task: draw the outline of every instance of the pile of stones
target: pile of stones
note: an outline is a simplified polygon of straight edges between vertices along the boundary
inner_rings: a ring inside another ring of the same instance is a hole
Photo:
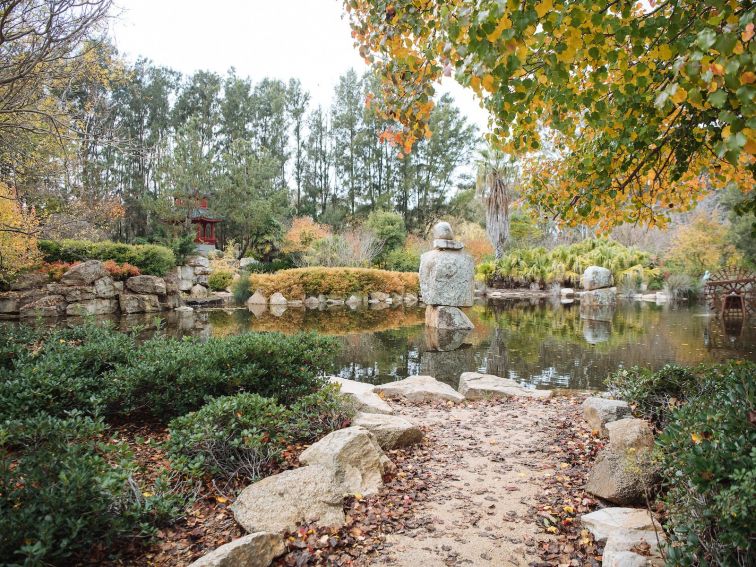
[[[654,438],[651,428],[645,420],[633,418],[628,402],[597,397],[590,397],[583,404],[583,416],[596,434],[609,437],[609,443],[599,454],[587,480],[585,490],[603,500],[620,507],[608,507],[580,517],[583,525],[592,532],[597,541],[604,544],[603,565],[631,567],[663,564],[658,551],[658,544],[664,537],[658,525],[645,508],[632,508],[627,506],[643,506],[646,495],[654,484],[656,473],[653,456]],[[646,555],[639,555],[635,550],[644,548],[648,550]]]
[[[434,227],[433,250],[425,253],[421,256],[420,269],[420,280],[421,296],[426,306],[425,323],[427,327],[444,330],[470,330],[474,328],[470,320],[459,308],[472,306],[474,295],[474,259],[463,251],[464,246],[462,242],[454,240],[454,234],[449,223],[441,222]]]

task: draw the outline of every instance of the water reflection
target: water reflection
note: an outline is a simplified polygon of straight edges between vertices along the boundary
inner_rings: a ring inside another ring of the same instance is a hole
[[[128,316],[114,319],[114,325],[123,330],[139,328],[142,336],[150,336],[158,330],[169,336],[193,336],[203,338],[236,334],[247,331],[280,331],[289,333],[305,330],[336,336],[342,346],[333,372],[343,377],[376,383],[398,379],[414,374],[429,374],[456,387],[461,372],[476,370],[511,378],[520,382],[544,388],[560,387],[601,389],[604,376],[622,366],[642,365],[657,368],[668,362],[687,364],[738,357],[756,360],[756,321],[724,322],[707,314],[705,307],[677,307],[633,302],[620,304],[606,316],[594,319],[581,318],[579,305],[536,299],[513,301],[489,301],[465,310],[476,328],[465,335],[443,336],[427,332],[424,325],[424,307],[396,307],[380,310],[361,308],[354,310],[344,306],[318,310],[291,308],[275,313],[267,310],[251,313],[245,309],[238,309]],[[73,324],[77,320],[69,318],[55,324]]]

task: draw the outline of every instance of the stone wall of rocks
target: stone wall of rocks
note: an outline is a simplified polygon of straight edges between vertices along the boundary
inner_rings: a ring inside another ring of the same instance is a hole
[[[288,299],[282,294],[277,292],[267,297],[257,290],[247,301],[247,306],[251,311],[260,306],[281,307],[304,307],[315,309],[325,306],[337,306],[346,305],[350,307],[358,307],[362,305],[380,306],[399,305],[414,305],[418,303],[418,296],[411,294],[389,294],[381,292],[374,292],[367,294],[351,294],[347,296],[323,295],[307,297],[303,300],[298,299],[294,300]]]
[[[173,273],[163,278],[149,275],[142,275],[129,278],[125,281],[114,281],[100,261],[90,260],[79,264],[69,269],[58,282],[50,282],[46,274],[32,273],[19,278],[11,287],[10,291],[0,293],[0,317],[7,319],[41,317],[104,315],[119,313],[127,314],[156,312],[179,307],[182,303],[177,274]]]

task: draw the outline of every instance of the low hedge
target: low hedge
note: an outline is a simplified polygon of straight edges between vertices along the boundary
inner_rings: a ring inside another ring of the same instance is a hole
[[[169,492],[164,478],[153,486],[141,487],[131,478],[135,466],[124,444],[109,438],[102,422],[80,416],[61,419],[41,414],[35,417],[0,423],[0,554],[3,565],[66,565],[81,564],[95,547],[107,547],[118,539],[150,536],[156,527],[177,516],[186,504],[185,496]]]
[[[755,553],[753,519],[756,515],[756,382],[756,364],[743,361],[732,361],[727,363],[686,368],[670,364],[657,372],[635,368],[617,372],[607,380],[611,389],[629,402],[636,416],[652,420],[661,431],[656,441],[662,474],[661,499],[667,512],[667,520],[664,526],[669,542],[665,549],[667,564],[671,566],[716,565],[750,565]]]
[[[38,245],[44,261],[49,263],[60,262],[75,262],[95,259],[104,261],[111,260],[120,264],[126,263],[135,266],[144,274],[163,276],[172,268],[176,266],[176,257],[172,250],[163,246],[151,244],[144,244],[134,245],[104,241],[98,242],[71,240],[52,241],[48,240],[39,240]]]
[[[231,480],[237,478],[252,481],[269,474],[272,466],[280,462],[286,448],[295,443],[310,443],[332,431],[348,425],[354,414],[353,406],[342,396],[334,385],[327,385],[318,392],[304,396],[288,408],[277,403],[272,399],[246,393],[215,398],[197,411],[177,418],[170,423],[170,436],[166,446],[174,469],[195,476],[209,474]]]
[[[162,422],[199,408],[207,398],[246,391],[269,397],[288,405],[319,388],[323,382],[319,374],[332,363],[336,348],[334,339],[311,334],[283,335],[279,333],[250,333],[203,342],[197,339],[181,340],[159,336],[139,344],[135,336],[88,323],[71,329],[38,331],[22,326],[0,325],[0,420],[22,417],[42,412],[61,417],[72,411],[108,417],[147,414]]]
[[[277,292],[282,294],[288,299],[302,299],[307,296],[329,295],[345,297],[351,294],[365,295],[375,291],[392,294],[419,293],[419,275],[414,272],[395,272],[376,269],[360,268],[332,268],[314,267],[312,268],[301,268],[279,271],[273,274],[250,274],[250,288],[269,296]]]

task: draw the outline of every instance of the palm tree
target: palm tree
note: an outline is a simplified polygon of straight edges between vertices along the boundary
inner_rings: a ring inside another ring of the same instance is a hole
[[[507,154],[494,149],[483,149],[481,153],[481,158],[478,163],[477,182],[477,189],[483,200],[486,210],[486,229],[495,251],[495,257],[498,261],[503,256],[509,237],[509,208],[514,198],[519,177],[517,167]]]

